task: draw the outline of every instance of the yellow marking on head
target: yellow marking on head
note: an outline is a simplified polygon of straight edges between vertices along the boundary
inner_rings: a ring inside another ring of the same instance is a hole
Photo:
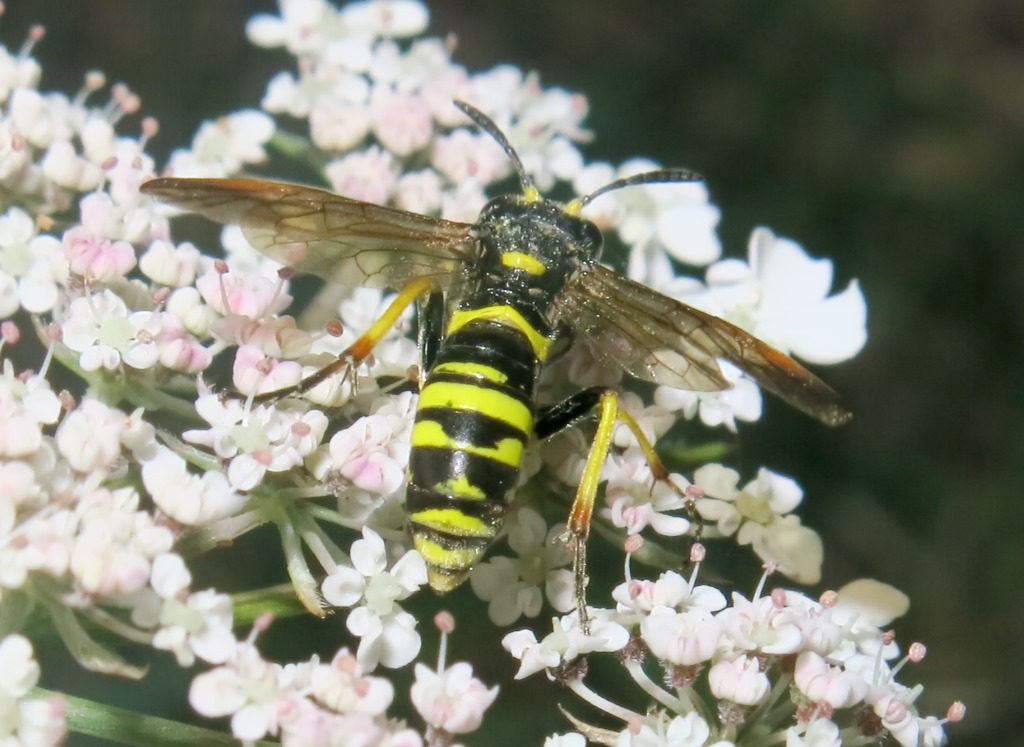
[[[456,441],[450,438],[439,423],[429,420],[420,420],[414,424],[411,445],[417,447],[437,447],[458,450],[494,460],[518,468],[522,462],[524,447],[523,442],[514,438],[502,439],[494,448]],[[485,497],[478,487],[467,482],[472,491],[467,493],[455,492],[450,494],[465,498],[481,498]],[[435,489],[447,494],[447,490],[438,485]],[[449,482],[454,490],[462,484]],[[493,416],[504,420],[505,413]]]
[[[507,325],[516,328],[526,336],[538,361],[544,361],[549,353],[552,341],[539,332],[515,309],[506,305],[497,305],[473,309],[457,310],[453,313],[447,329],[448,336],[470,322],[478,320],[493,320]]]
[[[488,389],[472,384],[442,381],[429,382],[421,392],[418,404],[419,412],[432,407],[478,412],[505,422],[527,434],[531,432],[533,424],[533,416],[530,407],[517,398],[496,390]]]
[[[539,260],[527,254],[519,252],[506,252],[501,255],[500,261],[503,265],[512,269],[519,269],[531,275],[538,276],[543,275],[546,271],[546,266]]]
[[[583,205],[580,199],[574,199],[564,205],[563,208],[564,212],[570,216],[577,217],[581,215]]]
[[[536,186],[531,185],[524,190],[523,199],[525,202],[530,203],[538,202],[542,200],[542,196]]]
[[[507,383],[508,378],[505,373],[494,367],[484,364],[472,362],[462,362],[454,361],[439,364],[433,369],[435,372],[452,373],[465,375],[483,379],[496,383],[502,384]]]
[[[495,536],[495,531],[479,518],[468,515],[456,508],[432,508],[410,514],[410,520],[416,523],[442,533],[465,538],[477,538],[490,539]]]

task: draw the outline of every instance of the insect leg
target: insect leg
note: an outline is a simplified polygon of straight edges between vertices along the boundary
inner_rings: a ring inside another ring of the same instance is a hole
[[[419,297],[417,304],[418,344],[420,357],[421,377],[432,367],[442,340],[445,323],[445,301],[443,292],[435,291]]]
[[[534,432],[537,438],[544,439],[563,429],[596,408],[599,413],[598,425],[574,499],[567,524],[573,543],[573,571],[577,609],[583,629],[588,631],[589,623],[586,611],[585,588],[587,584],[586,567],[586,544],[602,469],[611,446],[615,423],[619,421],[628,427],[637,440],[655,479],[668,482],[676,492],[681,492],[669,480],[669,472],[657,454],[651,441],[645,436],[636,420],[618,405],[618,396],[614,389],[593,387],[578,392],[559,403],[540,412],[535,423]]]
[[[308,391],[339,371],[357,365],[368,357],[374,348],[388,332],[408,306],[433,287],[431,279],[421,278],[408,284],[374,323],[357,340],[338,356],[336,360],[328,364],[294,386],[264,393],[255,397],[255,401],[262,402],[274,400]]]
[[[538,412],[534,425],[534,436],[539,440],[544,440],[570,426],[582,417],[588,415],[598,404],[602,394],[606,391],[606,387],[591,387],[579,391],[554,405],[543,408]]]

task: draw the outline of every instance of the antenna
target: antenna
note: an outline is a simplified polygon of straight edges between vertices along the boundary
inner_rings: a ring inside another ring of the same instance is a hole
[[[519,157],[506,137],[501,131],[496,123],[479,110],[464,101],[454,100],[454,105],[464,113],[484,132],[491,136],[502,148],[511,161],[522,186],[524,193],[531,195],[537,194],[537,190],[532,180],[526,171]]]
[[[518,155],[504,134],[493,120],[476,108],[464,101],[454,99],[453,104],[469,117],[481,130],[489,135],[500,145],[511,162],[527,197],[539,197],[535,184],[526,171]],[[577,211],[599,196],[611,191],[630,186],[654,183],[673,183],[703,181],[703,176],[687,169],[677,168],[667,168],[642,173],[616,180],[575,201],[574,206]]]
[[[702,176],[690,170],[679,168],[669,168],[646,172],[618,179],[579,199],[577,204],[581,208],[602,194],[625,187],[653,183],[671,183],[703,181]]]

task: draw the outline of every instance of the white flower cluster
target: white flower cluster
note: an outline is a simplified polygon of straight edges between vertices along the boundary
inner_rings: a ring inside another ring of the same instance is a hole
[[[762,468],[757,477],[742,488],[738,488],[739,473],[718,464],[709,464],[696,469],[690,493],[695,499],[696,512],[715,527],[705,526],[704,538],[735,536],[738,544],[751,546],[761,560],[783,574],[803,584],[811,585],[820,582],[823,557],[823,542],[814,530],[802,525],[798,516],[792,513],[803,499],[803,492],[799,485],[790,478]]]
[[[603,506],[597,513],[612,526],[624,530],[627,536],[640,535],[647,530],[659,537],[670,538],[693,533],[694,519],[700,519],[700,534],[705,540],[732,538],[741,546],[750,546],[764,563],[770,563],[775,570],[805,585],[820,582],[824,551],[821,539],[813,529],[805,526],[794,512],[803,499],[803,490],[793,479],[761,467],[757,477],[740,488],[738,471],[713,462],[696,469],[692,481],[674,472],[665,480],[656,480],[643,453],[630,432],[624,426],[614,434],[622,437],[618,450],[610,454],[601,474],[606,483]],[[558,479],[571,488],[578,484],[590,444],[577,433],[568,433],[543,455],[546,462],[554,466]],[[665,409],[657,405],[643,407],[636,395],[626,394],[621,403],[654,443],[673,421]],[[495,582],[492,587],[509,594],[511,578]],[[529,553],[514,548],[523,558]]]
[[[847,360],[858,354],[866,342],[866,303],[857,281],[851,281],[845,290],[835,295],[829,295],[834,280],[831,260],[812,258],[794,241],[776,236],[767,228],[756,228],[750,237],[747,262],[730,258],[716,263],[706,271],[706,285],[661,272],[657,262],[648,265],[649,271],[644,277],[646,282],[691,305],[726,319],[779,349],[813,363],[832,364]],[[762,409],[761,394],[755,383],[726,362],[722,369],[734,386],[728,391],[698,394],[659,386],[654,401],[667,409],[690,419],[696,412],[707,426],[723,425],[735,431],[737,420],[750,422],[760,419]]]
[[[307,119],[313,145],[327,153],[348,153],[329,161],[324,171],[335,192],[374,203],[392,203],[407,210],[473,221],[486,200],[484,188],[508,174],[511,164],[491,137],[463,127],[466,118],[451,104],[456,99],[471,101],[500,124],[542,190],[559,180],[569,180],[584,163],[572,142],[587,136],[580,123],[588,110],[585,98],[559,89],[543,89],[536,78],[508,65],[475,75],[451,61],[451,47],[442,39],[417,39],[404,46],[396,40],[421,34],[429,22],[426,10],[418,1],[356,2],[337,9],[325,1],[284,0],[280,16],[257,15],[248,25],[249,38],[261,46],[285,48],[299,60],[299,74],[281,73],[270,82],[262,104],[266,111]]]
[[[344,647],[337,651],[329,663],[324,663],[315,655],[305,662],[284,665],[263,659],[255,645],[256,634],[269,625],[269,618],[258,619],[251,635],[245,641],[234,641],[221,665],[194,677],[188,697],[196,712],[211,718],[230,717],[232,735],[243,743],[278,736],[283,744],[317,747],[347,747],[351,745],[381,745],[389,747],[423,747],[425,742],[420,733],[387,715],[395,696],[394,686],[387,679],[369,674],[374,669]],[[452,736],[477,730],[498,692],[498,687],[488,688],[473,675],[472,667],[463,661],[446,668],[442,657],[435,671],[420,662],[415,667],[415,680],[410,690],[410,701],[426,725],[427,745],[450,744]],[[442,651],[446,646],[446,635],[442,628]]]
[[[68,395],[56,396],[42,374],[16,378],[8,361],[0,377],[0,597],[8,610],[41,605],[55,622],[57,630],[83,667],[137,678],[142,672],[96,642],[77,619],[81,615],[122,636],[173,651],[183,665],[191,664],[196,656],[213,663],[221,660],[233,623],[229,597],[212,591],[189,593],[191,578],[181,557],[170,552],[177,534],[145,505],[141,491],[125,482],[131,460],[147,468],[149,458],[176,457],[157,443],[153,427],[142,419],[141,410],[128,415],[91,397],[76,405]],[[202,490],[188,491],[187,499],[198,500]]]
[[[379,535],[369,528],[363,528],[363,538],[352,543],[351,564],[340,564],[323,582],[322,592],[326,602],[339,607],[354,607],[346,622],[349,631],[362,640],[356,655],[361,663],[372,671],[379,663],[391,668],[402,667],[414,660],[420,651],[420,641],[414,617],[396,605],[427,583],[426,564],[418,552],[410,549],[388,569],[385,544]]]
[[[199,675],[193,680],[189,694],[189,701],[198,713],[211,718],[230,717],[232,735],[245,743],[277,735],[287,744],[312,745],[368,745],[387,744],[396,747],[421,747],[423,743],[416,731],[389,722],[386,713],[394,697],[394,687],[385,679],[368,675],[355,658],[345,649],[339,650],[330,663],[321,663],[315,656],[308,662],[284,665],[264,660],[251,640],[239,642],[224,664]]]
[[[82,618],[116,635],[170,652],[181,666],[212,665],[193,680],[190,703],[206,717],[229,717],[235,738],[250,741],[274,736],[292,745],[443,744],[478,728],[498,689],[484,687],[466,664],[418,666],[410,699],[426,727],[422,734],[389,716],[395,692],[374,668],[409,666],[422,649],[418,621],[402,606],[426,581],[423,559],[408,547],[401,508],[416,395],[408,391],[418,362],[406,315],[358,369],[327,379],[300,400],[258,401],[261,394],[299,383],[351,343],[392,300],[376,289],[351,289],[340,299],[327,290],[296,319],[281,315],[291,302],[289,274],[251,249],[237,228],[225,229],[217,256],[172,238],[166,210],[137,191],[157,171],[144,149],[157,124],[144,119],[140,138],[120,137],[114,126],[141,103],[124,85],[112,85],[109,101],[91,105],[106,80],[90,72],[77,96],[38,91],[41,69],[31,53],[40,31],[16,55],[0,47],[0,186],[10,198],[0,220],[0,350],[6,352],[30,326],[48,348],[39,372],[0,370],[0,593],[5,610],[42,606],[83,666],[135,678],[144,673],[92,638]],[[657,167],[652,162],[586,163],[576,145],[588,138],[584,95],[542,86],[538,77],[508,65],[475,74],[453,62],[451,41],[424,37],[428,13],[418,0],[371,0],[336,7],[323,0],[280,0],[280,16],[257,15],[247,27],[252,42],[292,53],[297,70],[271,79],[260,110],[240,111],[203,124],[188,148],[174,152],[166,170],[176,176],[226,177],[266,160],[282,142],[321,163],[331,188],[350,197],[472,222],[494,186],[511,173],[508,157],[491,137],[470,127],[452,99],[469,100],[499,124],[541,190],[570,187],[585,195],[619,177]],[[790,592],[726,604],[721,595],[667,573],[657,582],[627,582],[616,591],[617,611],[594,612],[587,634],[570,614],[541,642],[521,631],[505,639],[525,674],[543,669],[570,672],[579,656],[647,647],[673,677],[668,690],[651,683],[636,663],[626,670],[662,709],[646,717],[612,706],[569,676],[574,691],[628,724],[612,741],[633,745],[740,743],[741,725],[719,719],[687,689],[705,668],[712,691],[733,717],[744,706],[791,711],[790,744],[827,743],[836,710],[868,707],[902,743],[937,744],[942,726],[912,713],[912,693],[894,685],[893,645],[879,646],[877,630]],[[699,182],[618,189],[588,205],[585,212],[622,246],[629,275],[669,295],[715,313],[809,361],[832,364],[849,358],[865,343],[865,302],[856,283],[831,296],[832,266],[762,228],[753,232],[747,262],[720,259],[716,208]],[[738,474],[717,464],[658,482],[629,428],[617,428],[602,477],[607,486],[596,520],[637,540],[643,531],[679,538],[701,521],[704,538],[731,537],[792,578],[812,583],[820,577],[821,541],[792,514],[803,494],[796,482],[765,469],[741,488]],[[194,591],[190,556],[268,523],[276,526],[296,596],[316,616],[345,607],[345,625],[359,643],[332,658],[284,665],[264,660],[251,637],[239,642],[231,598],[213,589]],[[530,500],[578,484],[589,442],[574,429],[526,458],[521,495],[504,533],[514,558],[496,553],[474,570],[469,583],[497,626],[575,606],[564,525],[551,526]],[[761,415],[760,390],[744,374],[727,369],[735,388],[711,395],[658,388],[653,405],[624,390],[620,402],[652,443],[683,417],[730,428]],[[0,642],[0,722],[25,745],[56,744],[64,730],[60,702],[26,696],[39,674],[26,640],[11,634]],[[551,373],[548,395],[616,378],[574,348]],[[246,400],[219,395],[202,379],[217,355],[232,349],[231,385]],[[56,359],[82,378],[85,396],[55,393],[47,379]],[[790,663],[799,698],[787,700],[774,669]],[[309,139],[284,135],[272,114],[300,119]],[[680,264],[707,268],[704,281],[680,274]],[[577,744],[579,735],[565,735],[551,744]],[[361,535],[338,541],[338,527]]]
[[[516,554],[515,558],[496,555],[474,567],[470,576],[471,587],[482,600],[489,602],[488,615],[493,623],[500,626],[510,625],[522,616],[536,617],[540,614],[545,598],[556,611],[567,612],[575,604],[572,573],[564,567],[571,561],[571,555],[564,541],[565,524],[557,524],[549,529],[541,515],[533,509],[523,506],[513,513],[506,522],[506,532],[509,548]]]
[[[930,747],[945,744],[944,719],[920,716],[913,704],[922,689],[899,684],[895,677],[905,664],[922,660],[925,647],[913,643],[902,660],[892,635],[881,628],[906,611],[907,599],[894,589],[874,581],[857,581],[817,602],[797,592],[780,589],[748,599],[734,593],[730,604],[719,590],[668,571],[655,581],[629,579],[614,590],[615,610],[591,609],[588,630],[581,627],[576,613],[553,620],[553,631],[539,642],[529,629],[507,634],[502,644],[520,663],[517,679],[545,671],[586,701],[624,724],[619,732],[576,723],[591,741],[621,747],[720,747],[784,742],[793,747],[847,744],[889,735],[905,747]],[[603,697],[585,686],[578,656],[616,653],[624,673],[657,707],[640,714]],[[548,744],[571,745],[576,738],[564,734]],[[953,704],[948,720],[962,717],[962,705]],[[651,677],[653,658],[662,676]]]
[[[117,168],[115,162],[126,163],[143,157],[139,142],[118,138],[113,127],[122,116],[137,112],[140,100],[123,85],[113,86],[110,100],[105,106],[89,109],[84,104],[90,96],[106,85],[102,73],[88,72],[77,96],[71,99],[59,94],[44,94],[36,89],[42,73],[40,65],[31,55],[33,47],[45,34],[41,26],[31,29],[29,40],[16,55],[0,49],[0,102],[4,105],[0,122],[0,180],[6,192],[17,195],[27,203],[42,205],[45,212],[67,208],[74,194],[95,189],[109,179],[123,195],[137,192],[138,181],[132,181],[131,169]]]
[[[56,747],[65,743],[64,703],[60,697],[49,698],[34,696],[29,692],[37,685],[40,675],[40,668],[34,657],[32,645],[24,636],[13,634],[0,639],[0,719],[0,743],[14,747]]]

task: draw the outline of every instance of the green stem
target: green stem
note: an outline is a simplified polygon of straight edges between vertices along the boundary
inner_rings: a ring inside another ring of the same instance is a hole
[[[639,662],[627,661],[624,665],[627,671],[638,686],[654,700],[664,706],[672,713],[682,715],[688,712],[686,705],[690,701],[683,701],[663,689],[651,680]]]
[[[85,619],[127,640],[144,645],[152,645],[153,637],[152,632],[140,629],[113,616],[105,609],[98,607],[86,607],[79,610],[79,614]]]
[[[314,519],[357,531],[358,532],[363,526],[364,522],[359,522],[346,518],[336,510],[328,507],[315,504],[311,504],[305,508],[306,513]]]
[[[2,604],[0,604],[0,639],[12,633],[27,629],[26,622],[33,611],[33,601],[29,595],[18,590],[4,590]]]
[[[269,612],[277,619],[305,614],[309,613],[297,597],[292,584],[287,583],[232,595],[235,628],[239,628],[250,625],[261,615]]]
[[[194,400],[187,400],[169,393],[159,388],[140,382],[132,381],[127,383],[119,392],[130,404],[137,407],[141,406],[146,410],[172,414],[187,421],[196,421],[198,418],[196,413]]]
[[[205,471],[209,471],[221,468],[221,462],[218,457],[183,441],[175,435],[163,429],[158,429],[157,436],[164,444],[187,462]]]
[[[308,166],[322,179],[322,171],[325,159],[313,148],[309,138],[277,130],[267,144],[270,150],[280,154],[286,158]]]
[[[659,452],[664,459],[680,469],[696,467],[712,462],[719,462],[736,448],[733,444],[723,441],[715,441],[691,446],[674,446],[670,444],[660,445]]]
[[[204,553],[229,544],[238,537],[268,522],[267,518],[258,511],[253,510],[220,520],[209,526],[191,529],[184,533],[176,545],[176,550],[183,556],[187,558],[195,557]]]
[[[184,744],[194,747],[216,746],[237,747],[238,741],[229,734],[118,708],[81,698],[35,687],[31,693],[33,698],[62,698],[66,705],[66,721],[69,731],[100,738],[123,744],[137,745],[144,744],[150,747],[179,747]],[[263,740],[252,743],[261,747],[272,747],[275,743]]]
[[[292,582],[294,591],[308,611],[319,617],[326,617],[327,611],[319,596],[317,581],[310,570],[303,553],[301,538],[290,518],[283,514],[279,518],[275,517],[274,522],[279,531],[285,556],[287,570]]]
[[[125,659],[93,638],[82,625],[75,611],[65,605],[58,595],[46,592],[42,583],[38,583],[34,586],[37,592],[36,599],[45,607],[54,626],[68,651],[79,664],[90,671],[137,680],[142,678],[146,672],[145,668],[129,664]]]
[[[347,561],[348,557],[326,534],[319,526],[314,519],[304,511],[297,510],[290,513],[303,541],[313,554],[325,572],[329,573],[333,572],[339,563]]]

